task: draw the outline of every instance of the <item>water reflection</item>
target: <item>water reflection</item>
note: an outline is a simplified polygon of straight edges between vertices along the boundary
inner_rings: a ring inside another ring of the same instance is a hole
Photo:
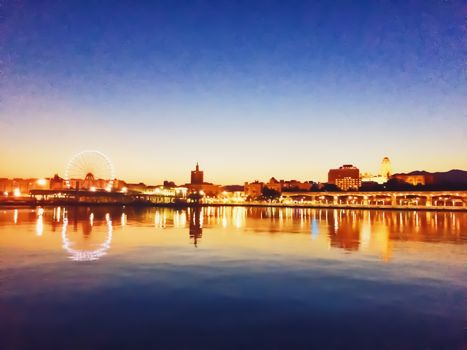
[[[121,216],[121,225],[122,227],[126,226],[127,220],[127,215],[124,213],[122,213]]]
[[[121,229],[129,224],[139,226],[149,225],[158,230],[176,229],[188,231],[188,241],[196,247],[215,236],[206,236],[206,232],[222,230],[240,232],[246,236],[265,233],[269,235],[282,234],[310,234],[310,244],[340,250],[349,253],[364,252],[377,254],[385,261],[390,261],[394,242],[466,243],[467,212],[393,211],[330,209],[215,207],[193,208],[183,210],[176,210],[165,208],[133,208],[77,207],[69,208],[57,207],[48,209],[25,209],[3,210],[0,214],[0,225],[34,223],[36,236],[46,239],[47,233],[61,230],[62,244],[72,260],[79,261],[92,261],[103,257],[110,249],[114,227]],[[70,232],[82,232],[81,236],[70,236]],[[100,237],[102,226],[105,222],[105,235]],[[78,248],[78,240],[84,242],[85,248]],[[116,223],[112,223],[112,217],[120,218]]]
[[[37,213],[36,232],[37,236],[42,236],[44,228],[43,223],[43,217],[44,209],[42,208],[38,208]]]
[[[107,231],[105,240],[94,249],[90,250],[81,249],[73,248],[77,245],[69,237],[67,233],[68,225],[68,218],[63,218],[63,224],[61,233],[62,241],[62,246],[65,251],[69,254],[69,258],[74,261],[94,261],[99,259],[105,255],[110,248],[112,240],[112,234],[113,230],[110,215],[106,212],[105,219]],[[91,213],[89,221],[89,225],[83,224],[83,233],[85,237],[89,236],[91,234],[93,225],[94,215],[95,214]]]
[[[192,241],[194,246],[197,247],[200,240],[202,236],[203,222],[203,209],[201,208],[195,208],[189,210],[190,225],[189,226],[189,234],[190,238]],[[209,211],[208,214],[209,216]]]

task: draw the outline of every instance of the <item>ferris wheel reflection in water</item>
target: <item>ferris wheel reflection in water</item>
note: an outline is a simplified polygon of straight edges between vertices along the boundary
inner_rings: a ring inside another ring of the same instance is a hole
[[[64,212],[63,224],[61,233],[62,241],[62,246],[65,251],[69,254],[69,258],[74,261],[84,262],[85,261],[95,261],[106,255],[111,246],[113,229],[112,226],[112,222],[109,212],[105,216],[107,233],[105,241],[100,244],[96,249],[91,250],[77,249],[73,248],[73,242],[69,238],[67,234],[68,218]],[[89,218],[92,227],[94,219],[94,215],[92,212]]]

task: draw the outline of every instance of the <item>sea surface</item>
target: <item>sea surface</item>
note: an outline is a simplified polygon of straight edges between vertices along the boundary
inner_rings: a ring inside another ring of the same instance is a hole
[[[90,207],[52,208],[0,208],[0,349],[350,349],[463,349],[466,340],[467,290],[467,213],[453,212],[221,207],[178,210],[157,208]]]

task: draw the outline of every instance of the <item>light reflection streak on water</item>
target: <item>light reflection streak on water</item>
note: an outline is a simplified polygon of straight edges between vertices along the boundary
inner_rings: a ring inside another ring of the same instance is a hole
[[[155,228],[165,228],[167,224],[167,217],[166,212],[164,209],[162,212],[162,216],[159,210],[156,210],[154,217],[154,222]]]
[[[187,212],[178,210],[173,213],[173,226],[176,228],[184,228],[186,225],[186,213]]]
[[[53,210],[53,220],[57,222],[60,222],[61,218],[61,207],[55,207]]]
[[[222,226],[223,228],[227,228],[228,224],[227,214],[226,210],[223,210],[222,213]]]
[[[43,219],[44,209],[42,208],[38,208],[37,220],[36,225],[36,235],[38,236],[42,236],[44,230]]]
[[[234,226],[239,229],[243,227],[245,222],[245,214],[246,212],[244,207],[234,207],[233,212],[233,218]]]
[[[363,221],[360,233],[360,238],[362,251],[368,249],[370,242],[372,232],[371,231],[371,212],[365,212],[364,215]]]
[[[339,224],[338,215],[337,216],[338,212],[337,209],[335,209],[333,210],[334,224],[334,233],[337,233],[339,228]]]
[[[201,208],[199,222],[199,227],[202,228],[203,228],[204,218],[204,208]]]
[[[315,216],[314,215],[312,220],[311,227],[311,236],[312,240],[316,240],[318,238],[319,234],[319,228],[318,223]]]

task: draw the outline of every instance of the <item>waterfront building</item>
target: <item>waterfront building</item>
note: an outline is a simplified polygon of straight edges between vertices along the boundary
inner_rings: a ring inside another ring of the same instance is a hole
[[[380,176],[386,179],[386,182],[390,177],[392,172],[390,159],[388,157],[384,157],[381,164],[381,169]]]
[[[282,192],[283,180],[279,181],[274,177],[271,177],[268,183],[267,183],[263,186],[271,190],[273,190],[279,193],[281,193]]]
[[[191,171],[191,181],[189,184],[185,184],[184,187],[188,188],[188,191],[192,193],[200,193],[206,196],[210,197],[214,197],[221,193],[222,189],[220,185],[216,185],[212,183],[204,182],[204,172],[199,169],[199,165],[197,162],[195,170]]]
[[[296,180],[292,180],[286,181],[281,180],[282,188],[282,192],[293,192],[310,191],[312,187],[312,183],[310,182],[301,182]]]
[[[49,184],[49,189],[54,190],[60,190],[65,189],[65,180],[62,178],[57,174],[55,174],[53,178],[50,179]]]
[[[378,175],[374,175],[368,172],[362,174],[361,177],[361,182],[364,183],[369,183],[380,184],[380,185],[385,183],[390,179],[391,175],[391,163],[389,158],[388,157],[384,157],[381,163],[380,168],[380,172]]]
[[[169,186],[161,185],[159,186],[146,186],[145,190],[141,193],[148,195],[155,195],[169,197],[186,198],[188,190],[188,188],[187,187],[179,186]]]
[[[126,186],[128,192],[139,192],[144,193],[142,192],[146,191],[147,187],[144,183],[140,182],[142,183],[127,183]]]
[[[434,182],[434,177],[432,174],[426,173],[422,173],[412,172],[414,173],[406,174],[395,174],[391,177],[393,178],[406,183],[410,184],[414,186],[420,185],[422,186],[435,183]]]
[[[275,192],[281,193],[282,191],[283,180],[279,181],[273,177],[271,177],[269,181],[267,183],[256,181],[252,183],[245,182],[244,191],[246,196],[254,199],[261,196],[263,192],[263,189],[268,188],[266,189],[277,191]]]
[[[340,188],[340,189],[345,191],[350,190],[358,190],[361,185],[360,173],[359,169],[349,164],[347,164],[342,166],[337,169],[330,169],[328,173],[328,183],[333,184]]]
[[[267,183],[256,181],[251,183],[245,182],[244,189],[245,195],[251,198],[255,198],[261,196],[262,192],[264,188],[278,192],[279,194],[283,192],[291,192],[298,191],[296,192],[310,191],[313,185],[309,182],[302,182],[295,180],[278,180],[274,177],[271,177]]]
[[[389,179],[380,175],[373,175],[370,173],[365,173],[361,175],[361,181],[362,185],[364,183],[380,184],[379,185],[386,183],[388,180]]]
[[[24,196],[28,196],[31,190],[40,189],[48,189],[49,187],[50,179],[42,178],[25,178],[27,179],[19,178],[15,178],[11,179],[5,178],[0,178],[0,193],[10,195],[17,196],[15,197]]]
[[[111,191],[118,191],[122,189],[128,187],[124,181],[115,179],[111,180],[96,178],[91,174],[88,174],[84,179],[74,178],[69,179],[64,182],[64,187],[61,189],[74,189],[88,191],[104,190]],[[130,187],[134,187],[137,189],[134,191],[141,191],[141,188],[145,188],[145,185],[141,183],[137,184],[130,184]],[[53,184],[57,187],[58,185],[57,183]]]
[[[264,183],[257,180],[251,183],[245,182],[244,187],[244,192],[247,197],[253,198],[253,199],[258,197],[261,196]]]
[[[197,162],[195,170],[191,171],[191,184],[197,184],[197,185],[205,183],[204,182],[204,172],[199,170],[199,165]]]
[[[244,190],[243,192],[243,186],[241,186],[242,188],[241,190],[232,190],[228,188],[224,187],[222,192],[219,194],[218,199],[222,201],[219,203],[242,203],[245,201],[246,197]]]

